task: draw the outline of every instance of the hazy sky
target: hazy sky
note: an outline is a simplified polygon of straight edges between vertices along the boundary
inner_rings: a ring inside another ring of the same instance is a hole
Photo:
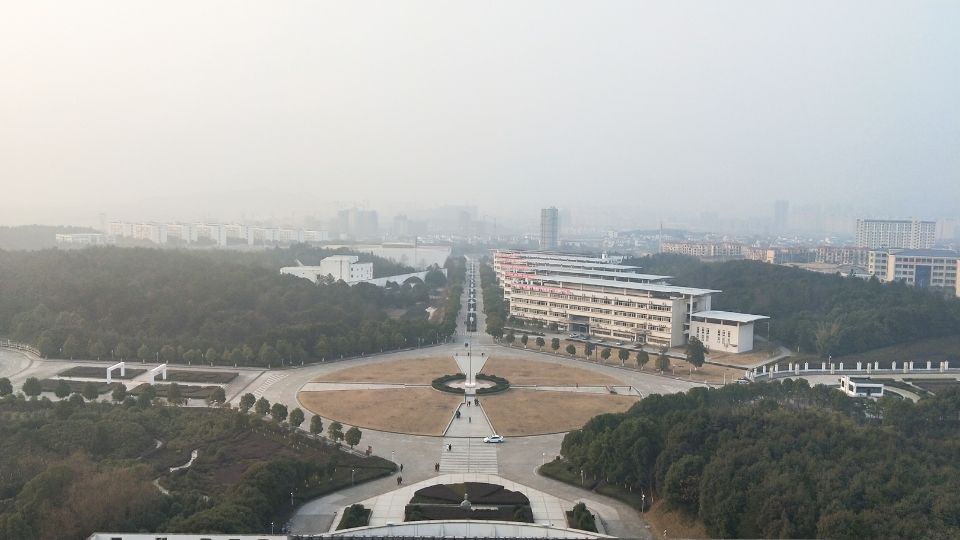
[[[628,1],[382,2],[5,0],[0,11],[0,223],[95,221],[98,211],[117,218],[165,219],[261,217],[323,212],[360,203],[389,213],[445,203],[477,205],[486,216],[530,211],[545,205],[622,207],[643,222],[683,213],[770,214],[774,199],[848,206],[888,215],[931,217],[960,215],[960,1]]]

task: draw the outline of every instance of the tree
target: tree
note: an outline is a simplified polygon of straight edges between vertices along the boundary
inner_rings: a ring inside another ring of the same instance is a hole
[[[565,349],[567,353],[571,356],[574,356],[576,353],[576,347],[572,344],[568,344]]]
[[[245,393],[241,398],[239,402],[239,407],[242,413],[247,413],[254,406],[257,400],[255,396],[251,393]]]
[[[560,342],[559,338],[556,338],[556,337],[551,339],[551,349],[555,352],[559,350],[560,348]]]
[[[177,352],[176,348],[170,345],[164,345],[160,350],[159,356],[162,361],[167,362],[174,362],[177,358]]]
[[[584,343],[584,355],[589,358],[593,354],[595,349],[595,345],[591,342],[590,343],[589,341]]]
[[[185,352],[183,356],[183,360],[187,362],[188,364],[192,364],[200,361],[202,357],[200,351],[194,349],[190,349]]]
[[[55,394],[57,398],[63,399],[67,397],[71,394],[71,388],[69,384],[66,380],[60,380],[57,385],[55,389]]]
[[[270,411],[270,402],[262,396],[256,402],[254,408],[255,411],[258,416],[263,416],[267,415]]]
[[[293,427],[297,428],[304,422],[305,418],[303,411],[299,408],[294,408],[289,415],[289,422]]]
[[[345,434],[345,442],[352,448],[359,444],[362,436],[362,432],[355,426],[348,428]]]
[[[137,358],[143,360],[149,360],[154,358],[153,352],[151,350],[146,344],[142,344],[137,351]]]
[[[259,353],[259,359],[261,364],[270,365],[276,364],[280,357],[278,351],[272,346],[264,342],[260,348]]]
[[[97,400],[99,396],[99,391],[96,383],[89,381],[83,385],[82,390],[82,395],[86,400],[91,401]]]
[[[228,362],[237,365],[243,365],[246,360],[242,349],[238,348],[234,348],[229,354],[226,358]]]
[[[75,335],[71,334],[66,340],[63,345],[63,355],[68,358],[72,359],[83,355],[83,350],[79,339]]]
[[[545,344],[545,341],[543,337],[538,336],[535,341],[536,345],[538,346],[539,350],[543,350],[542,349]]]
[[[335,421],[330,424],[328,428],[328,437],[335,442],[338,442],[344,438],[343,425],[339,422]]]
[[[242,356],[244,360],[247,364],[252,364],[254,359],[258,356],[251,346],[245,344],[241,351]]]
[[[687,361],[695,367],[693,368],[698,368],[702,366],[705,360],[706,346],[696,337],[690,337],[686,349]]]
[[[670,366],[670,360],[667,354],[667,348],[662,348],[659,353],[657,359],[657,369],[664,372],[668,370]]]
[[[225,392],[223,388],[218,386],[212,392],[210,396],[206,400],[209,405],[223,405],[226,401],[226,397]]]
[[[618,350],[618,357],[621,362],[621,365],[624,365],[625,361],[629,358],[630,353],[629,350],[622,348]]]
[[[111,395],[111,399],[115,402],[123,402],[126,398],[127,394],[126,387],[120,383],[116,383],[113,390]]]
[[[35,397],[40,395],[42,391],[42,386],[39,380],[35,377],[30,377],[23,382],[22,390],[27,396],[31,397]]]
[[[98,360],[105,355],[106,351],[103,342],[99,340],[91,339],[88,344],[87,348],[89,356]]]
[[[529,336],[527,334],[523,334],[520,339],[521,344],[526,348],[527,345],[529,340]]]
[[[180,405],[184,401],[182,393],[180,386],[176,383],[171,383],[167,389],[167,397],[166,395],[167,402],[173,405]]]
[[[114,350],[115,357],[124,360],[133,356],[134,352],[133,348],[129,344],[125,342],[121,342],[117,344]]]
[[[282,422],[287,419],[288,414],[288,410],[286,406],[280,403],[274,403],[271,408],[270,413],[273,419],[277,422]]]
[[[323,429],[323,422],[321,416],[316,414],[311,417],[310,425],[309,429],[311,434],[317,435],[322,433]]]
[[[0,379],[0,397],[12,394],[13,390],[12,384],[9,378],[4,377]]]
[[[642,349],[637,352],[636,359],[638,367],[642,370],[645,365],[649,362],[649,353]]]
[[[147,385],[137,398],[137,403],[140,408],[146,408],[151,406],[157,394],[156,387],[153,385]]]
[[[220,359],[220,355],[218,351],[210,346],[207,350],[204,356],[205,361],[211,364],[216,364]]]
[[[600,354],[602,360],[605,362],[610,358],[612,352],[610,348],[603,348]]]
[[[508,344],[508,345],[512,346],[516,339],[513,331],[511,331],[506,335],[505,339]]]

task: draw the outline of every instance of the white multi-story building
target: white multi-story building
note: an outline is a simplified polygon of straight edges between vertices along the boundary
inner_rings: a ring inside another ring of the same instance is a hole
[[[868,272],[884,282],[900,281],[912,286],[923,287],[936,287],[950,289],[956,289],[958,272],[957,266],[960,255],[956,252],[948,250],[925,249],[919,250],[892,250],[871,250],[869,256]]]
[[[679,241],[675,242],[661,242],[661,252],[666,253],[673,253],[680,254],[702,258],[742,258],[744,245],[736,242]]]
[[[908,249],[929,249],[934,245],[936,232],[936,221],[859,219],[856,223],[856,246],[874,249],[887,249],[891,248]]]
[[[337,255],[322,259],[319,266],[298,266],[281,268],[281,275],[291,275],[309,280],[315,283],[322,277],[329,277],[336,281],[341,280],[349,284],[356,283],[373,279],[373,263],[360,263],[357,256]]]
[[[617,340],[669,347],[683,346],[694,332],[711,332],[711,336],[722,336],[721,340],[712,340],[707,344],[711,350],[737,353],[753,350],[753,323],[767,317],[711,310],[712,295],[721,292],[716,290],[669,285],[669,276],[637,273],[638,267],[620,265],[603,259],[504,250],[494,253],[494,268],[509,305],[511,317],[544,325],[555,325],[558,330],[612,338]]]
[[[541,209],[540,236],[540,249],[545,250],[551,250],[559,248],[559,210],[555,207]]]
[[[98,245],[105,245],[114,243],[113,237],[100,233],[71,233],[69,234],[56,234],[55,238],[57,245],[77,245],[81,246]]]

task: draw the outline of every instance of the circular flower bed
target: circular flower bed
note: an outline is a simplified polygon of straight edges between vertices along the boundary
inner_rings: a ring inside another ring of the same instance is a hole
[[[503,392],[510,388],[510,384],[508,380],[495,375],[477,374],[476,379],[479,381],[487,381],[493,383],[491,387],[477,388],[476,395],[488,395]],[[451,382],[466,380],[466,376],[460,372],[456,374],[446,375],[437,378],[432,381],[432,387],[437,390],[450,393],[463,395],[466,391],[461,387],[450,386]]]

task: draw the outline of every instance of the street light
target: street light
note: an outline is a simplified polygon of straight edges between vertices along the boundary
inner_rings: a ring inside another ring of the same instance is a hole
[[[354,485],[355,481],[355,468],[352,468],[351,471],[351,485]]]
[[[291,491],[290,493],[291,501],[291,507],[295,506],[294,505],[294,492]]]

